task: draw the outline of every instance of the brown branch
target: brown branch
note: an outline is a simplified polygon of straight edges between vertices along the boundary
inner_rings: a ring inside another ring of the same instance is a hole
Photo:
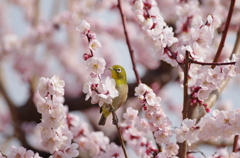
[[[39,18],[39,11],[40,1],[39,0],[35,0],[34,2],[34,6],[35,10],[34,9],[35,13],[34,11],[35,15],[34,14],[35,18],[34,17],[33,21],[32,25],[34,26],[37,26]]]
[[[3,73],[1,67],[0,70],[0,91],[3,97],[8,105],[10,113],[12,118],[12,122],[14,126],[15,130],[13,131],[15,131],[14,135],[18,138],[23,146],[28,147],[29,145],[26,140],[23,132],[21,129],[20,124],[18,117],[17,109],[15,104],[14,104],[9,96],[6,91],[4,85]]]
[[[117,116],[113,107],[112,106],[113,112],[112,110],[113,122],[114,122],[117,129],[119,138],[121,145],[122,148],[125,156],[125,158],[129,158],[128,157],[124,143],[121,133],[120,129],[118,125],[118,121]]]
[[[228,31],[230,23],[232,16],[232,15],[234,8],[235,0],[231,0],[231,3],[229,9],[226,23],[225,27],[223,31],[222,37],[220,43],[215,57],[213,61],[214,63],[218,62],[218,60],[221,54],[222,50],[224,46],[225,41]],[[213,69],[215,66],[212,66]]]
[[[238,53],[240,50],[240,24],[238,27],[237,35],[233,50],[232,51],[230,59],[232,59],[233,54],[237,54],[236,55],[240,53]]]
[[[221,63],[223,62],[217,63],[209,63],[194,61],[195,60],[190,60],[190,63],[196,64],[204,66],[209,65],[219,66],[226,65],[233,65],[237,62],[231,62]]]
[[[238,148],[238,143],[239,135],[236,135],[234,138],[233,148],[233,152],[237,152]]]
[[[188,91],[188,80],[189,64],[189,53],[190,52],[186,51],[185,59],[184,74],[184,81],[183,83],[184,89],[183,108],[182,114],[183,120],[187,118],[188,118],[188,113],[189,101],[187,100],[189,100],[188,96],[189,98]]]
[[[186,51],[185,58],[184,75],[184,84],[183,82],[184,90],[183,107],[182,115],[183,119],[183,120],[187,118],[188,118],[189,101],[188,88],[188,79],[189,63],[189,53],[190,52]],[[185,140],[183,143],[179,143],[179,151],[178,156],[181,158],[186,158],[187,156],[187,143]]]
[[[122,8],[121,5],[121,0],[118,0],[118,5],[117,5],[119,9],[121,17],[124,30],[124,34],[125,34],[126,41],[130,55],[133,67],[133,68],[137,82],[139,85],[141,82],[141,80],[139,76],[138,71],[137,71],[135,62],[134,57],[134,52],[131,46],[127,30],[126,28],[125,17],[123,14]]]

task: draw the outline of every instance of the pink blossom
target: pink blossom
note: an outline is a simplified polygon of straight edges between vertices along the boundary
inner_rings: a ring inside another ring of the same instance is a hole
[[[67,155],[65,156],[69,158],[76,157],[79,155],[79,151],[77,150],[78,146],[76,143],[72,143],[71,145],[66,145],[65,149],[63,150],[65,155]]]
[[[49,88],[49,92],[51,95],[62,96],[64,95],[64,89],[63,87],[65,86],[65,82],[62,80],[56,75],[54,75],[50,80]]]
[[[85,36],[88,32],[90,29],[90,24],[84,20],[82,20],[79,26],[76,27],[76,30],[80,32],[82,36]]]
[[[38,90],[40,95],[43,97],[47,97],[45,96],[47,95],[49,90],[48,91],[49,87],[50,81],[48,78],[41,77],[39,80]]]
[[[223,79],[224,81],[224,77],[225,75],[226,74],[222,73],[222,71],[221,67],[216,67],[213,69],[208,69],[208,73],[207,78],[206,77],[207,82],[213,83],[213,84],[217,86],[215,87],[219,87],[222,81]]]
[[[9,153],[8,158],[10,158],[23,157],[30,158],[34,156],[34,155],[33,151],[29,150],[26,150],[26,149],[22,147],[17,147],[19,148],[12,146],[10,149],[10,155]]]
[[[146,92],[152,92],[151,88],[150,88],[145,84],[141,83],[138,85],[139,86],[135,88],[135,94],[134,95],[139,97],[143,96]]]
[[[100,82],[98,88],[99,95],[98,93],[99,99],[99,105],[101,106],[105,103],[110,104],[112,103],[112,99],[118,96],[118,92],[115,87],[116,83],[114,79],[113,79],[108,76],[108,78],[107,76],[104,82]]]
[[[126,111],[127,112],[123,114],[123,118],[125,118],[125,123],[128,125],[132,125],[135,121],[137,117],[138,112],[139,111],[132,108],[133,107],[128,107]]]
[[[54,152],[52,157],[49,158],[69,158],[66,156],[65,155],[63,152],[64,151],[58,151]]]
[[[204,87],[200,89],[198,95],[198,99],[203,101],[203,100],[207,99],[212,91],[212,90],[206,87]]]
[[[94,52],[98,50],[102,47],[101,43],[96,39],[92,39],[89,44],[89,49],[93,51]]]
[[[55,117],[47,116],[49,117],[44,117],[42,120],[43,123],[50,128],[56,129],[60,126],[62,122],[61,121],[63,120],[58,120],[58,118],[53,118]]]
[[[149,127],[148,122],[144,119],[138,119],[137,124],[136,122],[136,127],[138,131],[143,131],[141,132],[147,133],[149,131]]]
[[[56,137],[51,137],[47,139],[44,139],[41,143],[42,146],[46,149],[52,154],[56,151],[58,151],[58,150],[61,146],[61,141],[57,135],[54,136]]]
[[[155,133],[154,131],[154,135],[156,139],[156,143],[161,144],[162,143],[166,144],[169,143],[170,140],[169,139],[172,135],[172,131],[165,129],[161,129],[157,130]]]
[[[93,132],[88,135],[88,139],[92,141],[90,142],[94,142],[92,143],[95,144],[99,146],[104,150],[105,150],[107,145],[108,145],[110,140],[109,139],[108,137],[104,136],[103,132],[101,131],[97,131],[99,132]]]
[[[103,58],[93,57],[87,60],[87,69],[91,72],[97,74],[102,74],[104,71],[106,63],[104,59]]]
[[[80,151],[80,152],[84,152],[88,150],[89,146],[89,142],[88,138],[84,137],[81,137],[76,140],[74,141],[78,142],[79,147]],[[94,145],[93,147],[95,147]]]
[[[147,104],[151,105],[155,104],[156,98],[156,94],[152,92],[148,92],[148,94],[147,92],[145,96]]]
[[[190,54],[193,59],[197,61],[204,61],[206,58],[206,50],[202,47],[196,42],[194,42],[192,48],[193,46],[193,51],[190,51]]]
[[[166,145],[165,151],[168,156],[177,155],[178,153],[179,146],[175,143],[171,142],[167,144]]]
[[[201,130],[198,135],[198,138],[204,140],[204,141],[209,140],[209,139],[214,141],[218,139],[219,138],[220,130],[220,129],[216,127],[216,123],[214,118],[209,116],[206,116],[202,118],[201,119],[199,123],[199,126],[203,127],[201,129]]]
[[[190,45],[186,45],[188,46],[182,46],[178,48],[180,49],[177,49],[178,54],[177,57],[178,62],[183,63],[185,59],[185,55],[187,50],[192,56],[193,51]]]
[[[83,88],[83,92],[87,94],[85,100],[87,100],[93,95],[92,92],[93,94],[92,90],[94,89],[97,89],[98,85],[100,82],[100,81],[99,77],[93,77],[89,76],[88,82],[84,83]]]
[[[110,143],[107,148],[106,153],[105,152],[104,157],[102,156],[101,158],[105,158],[110,157],[108,158],[112,157],[119,158],[124,158],[124,156],[122,148],[118,146],[114,143]]]
[[[52,138],[50,137],[55,137],[56,134],[52,128],[49,128],[45,125],[47,124],[39,123],[37,126],[37,127],[40,131],[41,137],[43,139]]]
[[[123,134],[123,139],[126,140],[130,140],[139,138],[143,136],[143,133],[139,131],[135,128],[130,128],[126,130],[125,130]]]
[[[168,158],[166,154],[162,152],[159,152],[156,157],[157,158]]]
[[[175,129],[174,132],[175,133],[177,134],[177,140],[178,142],[182,142],[186,140],[190,144],[196,142],[198,139],[198,137],[197,137],[200,131],[200,127],[195,125],[196,123],[196,119],[192,120],[187,118],[182,121],[182,125],[179,129]]]
[[[2,39],[2,44],[3,50],[8,51],[6,52],[17,51],[15,50],[20,49],[21,43],[21,41],[16,34],[10,33],[8,33],[4,35]]]

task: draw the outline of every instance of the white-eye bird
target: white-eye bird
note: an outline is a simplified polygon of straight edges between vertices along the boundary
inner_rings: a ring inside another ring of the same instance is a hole
[[[101,119],[100,119],[98,124],[101,125],[105,125],[107,117],[110,115],[112,110],[116,111],[126,100],[127,99],[128,89],[127,78],[125,70],[122,66],[119,65],[115,65],[109,68],[111,72],[113,80],[114,79],[116,83],[115,89],[116,88],[119,94],[118,96],[114,98],[112,102],[112,106],[108,104],[103,104],[103,105],[100,109],[100,113],[102,113]],[[113,107],[114,109],[110,108]]]

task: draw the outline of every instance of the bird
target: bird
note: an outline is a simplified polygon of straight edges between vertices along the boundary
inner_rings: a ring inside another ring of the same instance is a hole
[[[119,94],[118,96],[114,98],[111,105],[105,103],[100,109],[100,113],[102,113],[102,115],[100,119],[98,124],[104,126],[106,122],[107,117],[111,114],[112,111],[116,111],[126,100],[127,99],[128,91],[127,77],[125,69],[122,66],[118,65],[114,65],[108,69],[111,71],[112,77],[115,81],[116,83],[115,87],[117,90]],[[113,122],[113,124],[116,124],[118,122]]]

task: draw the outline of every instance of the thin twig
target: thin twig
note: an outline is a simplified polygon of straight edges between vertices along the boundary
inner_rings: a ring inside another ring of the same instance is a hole
[[[212,63],[200,62],[192,60],[190,60],[190,63],[201,65],[205,66],[206,65],[212,65],[216,66],[229,65],[233,65],[237,62],[231,62],[221,63],[223,62],[219,63]]]
[[[219,62],[218,61],[218,60],[221,54],[222,50],[224,46],[225,41],[228,31],[230,23],[232,16],[232,15],[234,8],[235,0],[231,0],[231,2],[228,13],[227,19],[224,30],[223,31],[222,37],[220,43],[215,57],[213,61],[213,63]],[[213,69],[215,66],[212,66]]]
[[[139,76],[138,71],[137,71],[135,62],[134,57],[134,52],[131,46],[130,41],[128,35],[127,29],[126,28],[125,17],[124,17],[121,5],[121,0],[118,0],[118,5],[117,5],[119,9],[122,21],[124,32],[126,40],[126,41],[130,55],[133,67],[133,68],[137,82],[139,85],[141,82],[141,80]]]
[[[114,123],[115,121],[115,125],[117,129],[119,137],[121,144],[125,157],[126,158],[128,158],[124,143],[121,133],[120,129],[118,125],[118,123],[117,116],[113,107],[112,106],[113,110],[112,112],[113,118]]]
[[[231,54],[230,59],[231,60],[233,56],[233,54],[237,54],[237,51],[239,51],[240,44],[239,46],[240,40],[240,24],[238,27],[238,31],[236,37],[237,35],[235,42],[233,50]]]
[[[206,157],[203,152],[202,153],[199,149],[198,151],[191,151],[187,152],[190,154],[191,153],[199,153],[205,158],[206,158]]]
[[[238,143],[239,135],[235,135],[234,139],[233,148],[233,152],[237,152],[238,148]]]

